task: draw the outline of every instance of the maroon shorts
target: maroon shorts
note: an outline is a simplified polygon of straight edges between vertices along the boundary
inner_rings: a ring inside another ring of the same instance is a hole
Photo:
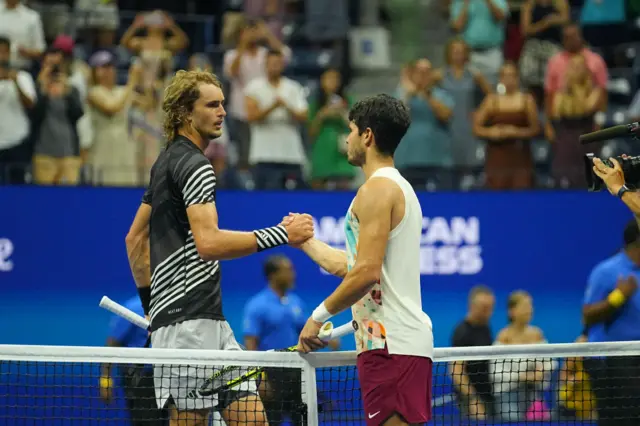
[[[432,360],[425,357],[389,354],[386,349],[364,351],[357,358],[357,366],[367,426],[377,426],[382,424],[396,413],[403,417],[407,423],[425,423],[431,419],[432,382]]]

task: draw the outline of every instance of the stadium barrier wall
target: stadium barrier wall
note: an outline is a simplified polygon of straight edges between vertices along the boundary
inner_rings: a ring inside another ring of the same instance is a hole
[[[467,291],[475,284],[485,284],[493,288],[498,299],[492,328],[496,331],[506,323],[506,299],[510,291],[523,288],[532,294],[535,308],[534,323],[542,328],[551,343],[572,342],[581,330],[580,317],[581,302],[588,274],[594,265],[621,248],[623,226],[632,216],[618,200],[603,192],[520,192],[420,193],[424,227],[421,255],[423,307],[433,320],[436,346],[448,346],[453,326],[465,316]],[[90,188],[0,187],[0,307],[3,317],[12,321],[0,321],[0,344],[104,345],[110,315],[96,306],[103,294],[122,302],[136,294],[126,258],[124,238],[142,196],[141,189]],[[343,217],[354,195],[350,192],[220,192],[217,197],[220,226],[228,229],[249,230],[275,224],[290,211],[310,213],[316,218],[316,236],[336,247],[344,246]],[[246,300],[265,286],[261,264],[269,254],[280,252],[291,257],[297,270],[296,290],[305,302],[307,314],[339,284],[339,280],[324,273],[299,251],[288,247],[222,263],[224,312],[237,335],[241,338],[242,314]],[[354,348],[353,338],[347,337],[343,343],[345,349]],[[342,322],[350,316],[346,312],[337,321]]]
[[[525,289],[533,295],[535,308],[534,323],[542,328],[550,342],[572,342],[580,331],[580,307],[587,277],[593,265],[620,249],[623,226],[632,216],[619,201],[606,193],[564,192],[471,193],[420,193],[424,226],[421,256],[423,307],[433,320],[436,346],[448,346],[453,326],[465,316],[468,290],[475,284],[487,284],[496,291],[497,305],[492,325],[495,333],[506,323],[506,298],[511,290]],[[144,191],[138,189],[84,188],[4,187],[0,190],[0,307],[3,319],[0,323],[0,344],[104,345],[110,314],[98,308],[99,299],[105,294],[118,301],[123,301],[136,294],[126,259],[124,238]],[[316,220],[316,237],[336,247],[344,246],[343,217],[354,195],[350,192],[220,192],[216,200],[221,226],[228,229],[249,230],[274,224],[290,211],[311,213]],[[289,247],[224,263],[222,269],[224,312],[240,341],[244,305],[250,296],[263,288],[262,263],[269,254],[280,252],[291,257],[297,270],[297,291],[306,303],[307,313],[339,284],[339,280],[324,273],[300,252]],[[353,337],[345,337],[342,343],[343,349],[354,349]],[[450,388],[440,386],[435,398],[450,396]],[[344,313],[335,322],[342,323],[348,319],[350,313]],[[86,391],[97,397],[97,387]],[[97,380],[98,370],[90,372]],[[77,378],[86,385],[86,378]]]

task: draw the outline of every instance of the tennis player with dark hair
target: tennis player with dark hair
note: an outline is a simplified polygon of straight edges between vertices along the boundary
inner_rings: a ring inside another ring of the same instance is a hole
[[[241,350],[223,314],[220,284],[220,260],[239,258],[260,251],[287,244],[300,244],[314,235],[311,217],[301,215],[286,223],[249,232],[238,232],[219,229],[215,198],[216,177],[213,168],[203,153],[210,140],[220,137],[225,114],[224,97],[219,80],[212,73],[196,71],[178,71],[166,89],[163,102],[164,128],[168,143],[152,167],[150,183],[126,239],[129,260],[146,316],[150,317],[152,347],[157,348],[227,350]],[[263,425],[267,423],[262,403],[256,393],[255,381],[244,382],[240,387],[206,397],[192,394],[215,372],[210,368],[179,366],[156,366],[154,373],[156,398],[160,409],[169,403],[172,426],[207,426],[211,412],[215,406],[228,425],[244,424]]]
[[[402,425],[428,422],[431,417],[431,385],[433,346],[432,324],[430,318],[422,311],[420,281],[420,245],[423,218],[420,204],[412,187],[394,167],[393,155],[410,125],[408,110],[402,102],[387,95],[378,95],[356,102],[349,115],[351,133],[347,137],[349,163],[362,168],[366,178],[347,212],[345,221],[346,251],[337,250],[315,239],[305,242],[301,247],[315,262],[329,272],[344,278],[338,288],[318,306],[300,334],[299,345],[304,352],[324,347],[318,336],[321,324],[351,306],[356,326],[357,365],[367,425]]]

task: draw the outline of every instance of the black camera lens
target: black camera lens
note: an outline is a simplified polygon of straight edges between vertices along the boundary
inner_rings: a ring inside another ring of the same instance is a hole
[[[626,184],[630,186],[636,187],[640,186],[640,156],[622,158],[624,157],[619,156],[614,158],[618,161],[622,169]],[[592,153],[588,153],[584,157],[585,173],[588,190],[592,192],[597,192],[602,190],[605,186],[603,180],[594,173],[593,168],[593,160],[596,156]],[[609,167],[614,167],[613,163],[608,159],[601,159],[602,162]]]

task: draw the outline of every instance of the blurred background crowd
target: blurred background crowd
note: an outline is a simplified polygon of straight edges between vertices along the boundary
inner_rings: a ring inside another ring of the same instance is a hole
[[[176,69],[208,69],[224,80],[228,114],[223,137],[211,142],[205,153],[213,163],[222,187],[252,189],[349,189],[360,183],[360,175],[347,163],[344,151],[348,107],[361,97],[378,92],[388,92],[404,99],[411,108],[412,124],[396,156],[397,166],[419,190],[495,188],[499,189],[584,187],[584,152],[609,155],[639,151],[619,139],[596,147],[578,145],[577,134],[640,118],[640,96],[636,96],[640,59],[635,58],[640,4],[637,0],[358,0],[258,0],[210,2],[185,1],[103,0],[53,1],[0,0],[0,182],[13,184],[145,186],[150,168],[163,145],[161,104],[164,88]]]

